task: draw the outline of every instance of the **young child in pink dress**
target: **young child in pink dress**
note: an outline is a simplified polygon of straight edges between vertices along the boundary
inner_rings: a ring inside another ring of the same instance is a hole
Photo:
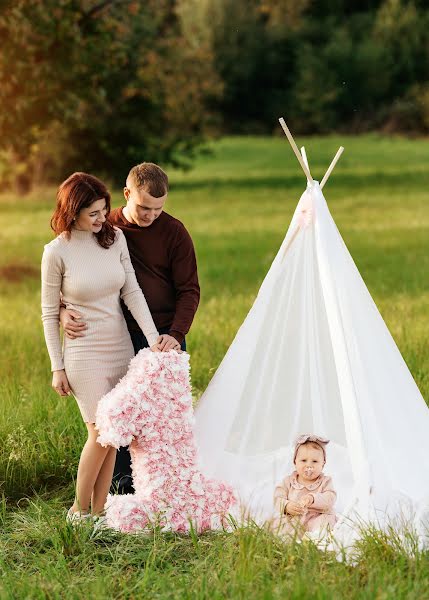
[[[297,437],[293,460],[296,470],[284,479],[282,483],[275,488],[274,501],[277,515],[272,523],[273,530],[280,535],[300,535],[306,532],[312,532],[335,525],[336,519],[334,508],[336,497],[331,478],[322,473],[326,460],[325,446],[329,443],[327,439],[316,435],[307,434]]]

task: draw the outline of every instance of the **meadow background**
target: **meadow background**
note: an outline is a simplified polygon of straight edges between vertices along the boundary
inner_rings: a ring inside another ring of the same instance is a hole
[[[39,187],[25,197],[11,191],[0,194],[0,495],[0,598],[6,598],[300,598],[429,598],[429,553],[416,550],[412,537],[408,541],[412,552],[407,554],[402,540],[369,531],[359,547],[354,565],[345,564],[307,544],[284,544],[259,529],[238,530],[230,534],[207,534],[197,538],[155,534],[150,537],[128,536],[82,529],[75,531],[65,523],[65,512],[73,498],[73,479],[86,432],[73,398],[59,398],[50,388],[50,371],[40,318],[40,260],[44,244],[52,238],[48,222],[54,206],[54,187]],[[297,202],[306,182],[285,137],[226,137],[208,145],[209,153],[200,156],[190,172],[167,169],[171,176],[171,190],[166,209],[185,223],[195,241],[202,292],[201,304],[188,339],[195,401],[202,393],[248,311],[286,231]],[[333,217],[369,289],[424,396],[429,401],[429,146],[426,140],[395,138],[370,133],[363,136],[336,136],[296,138],[306,146],[313,177],[321,179],[340,143],[346,150],[324,190]],[[121,192],[114,191],[114,206],[121,204]]]

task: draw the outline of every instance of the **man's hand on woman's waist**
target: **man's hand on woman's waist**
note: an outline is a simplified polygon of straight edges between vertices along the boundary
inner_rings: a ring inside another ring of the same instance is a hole
[[[60,307],[60,322],[65,334],[68,338],[73,339],[80,337],[84,337],[85,335],[84,331],[87,327],[86,322],[82,320],[82,313],[76,310]]]

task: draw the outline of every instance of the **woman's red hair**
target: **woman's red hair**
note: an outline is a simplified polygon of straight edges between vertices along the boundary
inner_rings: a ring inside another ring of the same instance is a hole
[[[111,209],[111,197],[107,188],[104,183],[94,176],[81,172],[75,172],[60,185],[57,192],[57,201],[56,208],[51,219],[51,228],[58,235],[64,232],[69,236],[74,224],[74,220],[83,208],[88,208],[95,200],[105,199],[106,205],[106,218],[109,214]],[[106,219],[100,231],[94,234],[99,244],[104,248],[109,248],[113,243],[115,239],[115,232],[111,223]]]

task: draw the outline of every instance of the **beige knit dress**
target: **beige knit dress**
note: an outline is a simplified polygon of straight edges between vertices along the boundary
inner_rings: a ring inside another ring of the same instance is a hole
[[[97,405],[100,398],[114,387],[121,377],[125,375],[130,360],[134,355],[133,347],[120,304],[120,297],[125,302],[151,345],[156,344],[158,333],[131,263],[125,237],[120,229],[115,228],[116,237],[113,245],[106,249],[99,245],[94,234],[88,231],[72,230],[69,240],[63,233],[45,246],[42,261],[42,317],[46,342],[51,361],[51,371],[64,369],[72,391],[77,401],[84,421],[94,423]],[[60,293],[66,306],[80,311],[87,326],[84,336],[72,340],[64,336],[63,348],[61,343],[59,325]]]

